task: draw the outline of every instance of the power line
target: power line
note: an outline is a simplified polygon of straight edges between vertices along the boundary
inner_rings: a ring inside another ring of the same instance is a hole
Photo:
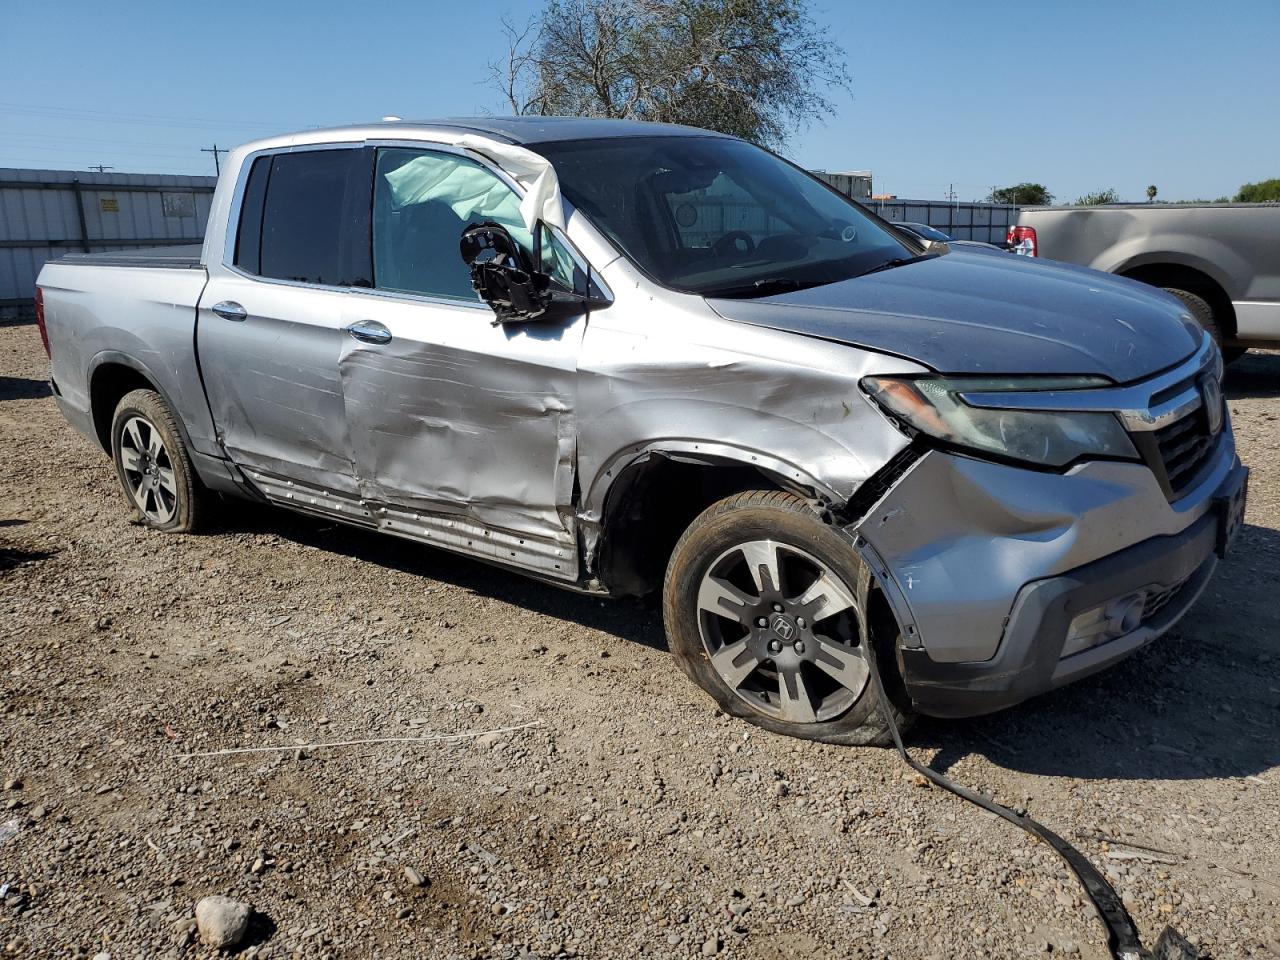
[[[219,154],[224,153],[229,153],[230,151],[224,148],[218,148],[215,142],[212,148],[201,148],[200,152],[213,153],[215,164],[215,174],[220,176]]]
[[[80,108],[53,107],[0,101],[0,113],[41,116],[57,119],[118,123],[206,128],[210,125],[260,128],[274,131],[280,129],[281,124],[241,119],[218,119],[198,117],[176,117],[139,113],[117,113]]]

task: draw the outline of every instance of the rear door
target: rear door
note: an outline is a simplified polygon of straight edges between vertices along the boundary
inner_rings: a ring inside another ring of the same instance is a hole
[[[310,147],[259,156],[250,163],[240,188],[238,230],[230,263],[213,265],[199,308],[197,344],[207,394],[220,441],[228,454],[268,496],[341,513],[364,511],[345,500],[359,496],[350,455],[339,359],[348,336],[341,330],[350,287],[368,283],[368,208],[354,201],[354,194],[367,195],[367,157],[360,146]],[[356,184],[364,170],[364,189]]]

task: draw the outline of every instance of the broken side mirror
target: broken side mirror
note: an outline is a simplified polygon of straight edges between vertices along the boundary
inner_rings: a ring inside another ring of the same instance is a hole
[[[590,308],[608,305],[609,300],[593,295],[589,275],[586,279],[583,293],[569,289],[535,266],[542,263],[542,236],[546,228],[541,222],[534,234],[534,251],[532,259],[503,225],[492,222],[484,222],[467,227],[460,238],[460,252],[471,273],[472,284],[478,294],[495,312],[495,324],[547,320],[576,314]]]

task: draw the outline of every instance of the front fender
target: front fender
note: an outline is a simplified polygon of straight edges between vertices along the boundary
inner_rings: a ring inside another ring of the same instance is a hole
[[[580,517],[589,522],[599,522],[611,489],[627,469],[655,454],[697,462],[739,465],[766,471],[791,485],[813,491],[814,495],[833,504],[842,505],[865,478],[907,443],[906,438],[894,431],[882,439],[883,451],[871,446],[855,451],[826,432],[788,418],[716,402],[669,399],[638,402],[613,412],[618,423],[669,425],[678,419],[685,428],[677,435],[652,435],[616,448],[603,457],[580,460],[580,465],[592,464],[593,469],[580,475],[581,496]]]

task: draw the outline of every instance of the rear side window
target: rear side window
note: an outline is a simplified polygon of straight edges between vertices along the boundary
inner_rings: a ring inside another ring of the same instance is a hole
[[[361,268],[360,261],[368,259],[367,183],[363,184],[365,212],[360,212],[360,149],[331,149],[284,153],[255,160],[244,190],[234,263],[243,270],[262,277],[334,286],[368,285],[369,270]]]
[[[243,270],[256,275],[261,273],[261,244],[264,201],[272,164],[272,157],[261,157],[253,162],[248,178],[242,203],[234,263]]]

